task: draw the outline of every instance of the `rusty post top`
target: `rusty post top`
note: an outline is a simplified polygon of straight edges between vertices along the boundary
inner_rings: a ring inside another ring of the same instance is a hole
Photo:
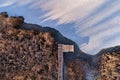
[[[58,44],[58,48],[60,48],[61,47],[63,52],[74,52],[74,45],[70,45]]]

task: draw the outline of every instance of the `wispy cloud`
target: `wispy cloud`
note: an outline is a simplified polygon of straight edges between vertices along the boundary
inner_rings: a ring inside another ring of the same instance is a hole
[[[90,13],[93,9],[94,11],[94,8],[101,4],[103,1],[93,0],[62,0],[56,1],[58,0],[51,0],[53,1],[48,1],[47,3],[40,6],[42,9],[50,11],[48,13],[44,14],[44,17],[48,17],[44,20],[46,21],[47,20],[52,20],[59,19],[58,24],[67,23],[74,22],[75,20],[75,22],[81,19],[85,16],[89,14],[89,11]]]
[[[97,53],[97,52],[103,48],[109,47],[117,45],[120,45],[120,35],[119,37],[120,31],[120,23],[119,25],[120,19],[120,4],[119,6],[120,0],[38,0],[16,0],[2,0],[2,3],[0,3],[0,7],[3,7],[11,5],[15,3],[19,6],[23,6],[28,4],[31,3],[28,7],[32,9],[39,9],[45,11],[45,13],[41,16],[37,16],[45,19],[41,22],[43,23],[50,20],[58,20],[57,25],[66,23],[65,24],[69,23],[74,22],[75,24],[74,28],[76,28],[76,34],[77,34],[81,37],[89,37],[89,42],[85,44],[83,42],[83,45],[79,45],[82,50],[88,53],[93,54]]]
[[[37,0],[20,0],[18,1],[17,2],[18,6],[23,6],[35,1]]]
[[[15,0],[1,0],[0,4],[1,2],[0,7],[4,7],[9,6],[15,3],[17,1]]]
[[[16,4],[19,6],[23,6],[28,4],[32,2],[35,2],[37,0],[1,0],[0,5],[0,7],[6,7],[11,5]]]

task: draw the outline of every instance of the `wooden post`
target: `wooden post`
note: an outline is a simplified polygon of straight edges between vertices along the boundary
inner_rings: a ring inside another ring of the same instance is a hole
[[[63,80],[63,68],[64,64],[63,66],[64,59],[63,52],[74,52],[74,46],[72,45],[70,45],[58,44],[58,80]]]
[[[58,44],[58,80],[63,80],[63,55],[62,44]]]

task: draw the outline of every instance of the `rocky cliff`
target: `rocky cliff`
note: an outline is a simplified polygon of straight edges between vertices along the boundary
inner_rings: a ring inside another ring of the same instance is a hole
[[[58,53],[57,52],[58,48],[58,44],[65,44],[74,45],[75,49],[74,48],[74,53],[64,53],[64,71],[63,76],[64,74],[64,80],[120,80],[120,52],[120,47],[110,48],[102,50],[99,54],[93,56],[86,54],[80,50],[76,43],[69,39],[63,36],[56,30],[52,28],[48,27],[44,27],[34,24],[26,23],[24,22],[24,18],[21,16],[13,17],[15,16],[9,16],[6,12],[2,12],[1,14],[0,12],[0,80],[57,80],[58,74],[58,61],[57,57]]]
[[[98,69],[100,74],[98,80],[120,80],[120,46],[117,46],[115,47],[104,49],[98,54],[97,55],[96,57],[100,58],[99,59],[98,65],[99,65]]]
[[[0,80],[57,80],[57,64],[58,66],[57,59],[57,44],[54,39],[53,34],[52,32],[45,32],[43,31],[39,32],[33,29],[29,30],[25,30],[21,28],[22,25],[24,21],[21,20],[25,20],[21,17],[14,17],[0,16],[0,37]],[[5,13],[4,13],[4,14],[8,15]]]

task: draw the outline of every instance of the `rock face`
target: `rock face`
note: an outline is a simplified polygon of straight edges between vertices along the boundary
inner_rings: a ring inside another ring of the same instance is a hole
[[[16,27],[16,28],[22,25],[23,22],[24,24],[24,18],[21,16],[17,16],[19,17],[11,16],[9,18],[7,12],[3,12],[1,13],[0,14],[0,26],[4,27],[7,26]]]
[[[0,80],[57,80],[58,78],[58,60],[57,55],[58,55],[57,51],[59,42],[61,44],[65,44],[74,45],[74,53],[64,53],[64,71],[63,76],[64,74],[64,80],[120,80],[120,49],[119,45],[118,47],[110,48],[102,50],[99,54],[93,56],[86,54],[80,50],[76,43],[71,40],[66,38],[63,36],[56,30],[52,28],[47,27],[43,27],[35,24],[29,24],[24,22],[24,18],[22,16],[14,17],[15,16],[9,17],[6,12],[2,12],[1,14],[0,12]]]
[[[3,16],[0,16],[0,21],[1,22],[0,31],[0,80],[57,80],[57,64],[58,66],[57,59],[57,45],[55,41],[54,40],[53,33],[51,32],[45,32],[43,31],[39,32],[35,30],[26,30],[20,29],[20,27],[22,24],[22,18],[18,17],[10,17],[4,16],[6,14],[4,12],[4,15],[2,14]],[[1,19],[2,18],[4,18],[4,19]],[[5,22],[6,21],[7,19],[7,22]],[[9,25],[8,23],[9,21]]]
[[[111,48],[106,49],[102,51],[100,55],[102,56],[100,56],[99,67],[99,71],[100,75],[98,76],[101,77],[97,79],[100,80],[120,80],[120,48],[118,45],[117,47]]]

